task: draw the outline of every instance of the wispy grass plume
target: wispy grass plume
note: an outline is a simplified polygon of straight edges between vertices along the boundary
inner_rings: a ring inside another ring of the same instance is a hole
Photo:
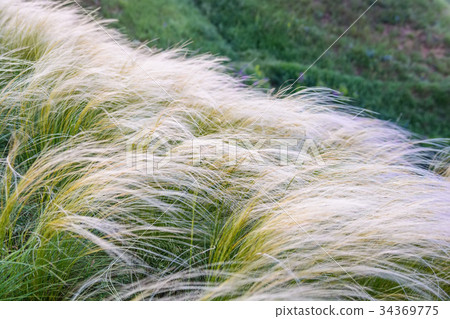
[[[130,45],[120,34],[87,16],[75,6],[43,1],[0,0],[0,300],[117,299],[220,300],[239,299],[381,299],[386,300],[449,299],[450,202],[448,155],[443,140],[419,141],[395,125],[362,115],[360,110],[335,100],[327,90],[306,90],[290,96],[271,96],[242,86],[240,82],[224,73],[219,59],[209,56],[185,57],[182,50],[158,51]],[[194,145],[200,145],[204,156],[194,161]],[[164,165],[148,167],[149,155]],[[152,154],[157,140],[164,141]],[[290,141],[288,146],[269,142]],[[227,152],[216,151],[226,145]]]

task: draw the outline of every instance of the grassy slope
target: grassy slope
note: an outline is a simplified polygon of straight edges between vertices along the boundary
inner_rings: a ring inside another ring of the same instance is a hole
[[[213,0],[179,1],[106,0],[100,1],[91,1],[90,5],[101,4],[103,16],[118,19],[118,26],[132,37],[140,40],[159,39],[151,43],[164,49],[191,39],[190,50],[229,56],[233,62],[232,66],[256,77],[256,85],[278,87],[287,81],[297,78],[346,28],[370,3],[351,0],[342,6],[330,0],[314,1],[297,1],[285,0],[274,3],[269,1],[238,0],[224,1]],[[448,51],[450,35],[446,30],[450,24],[448,2],[438,1],[415,1],[406,7],[397,1],[384,1],[377,5],[311,69],[297,86],[328,86],[354,99],[356,104],[381,113],[381,117],[397,121],[402,125],[427,136],[450,136],[448,109],[450,84],[449,80],[450,58]]]
[[[250,75],[249,84],[265,87],[279,87],[296,79],[373,1],[346,0],[344,5],[332,0],[313,1],[309,0],[292,1],[220,0],[87,0],[85,4],[92,6],[102,5],[101,13],[108,18],[118,19],[117,26],[132,38],[143,41],[157,39],[149,44],[164,48],[190,41],[189,49],[199,52],[209,52],[230,57],[232,61],[231,65],[239,75]],[[449,3],[442,0],[401,1],[385,0],[376,4],[295,86],[328,86],[353,99],[353,103],[380,113],[380,117],[395,121],[417,133],[432,137],[450,137],[449,119],[450,63]]]

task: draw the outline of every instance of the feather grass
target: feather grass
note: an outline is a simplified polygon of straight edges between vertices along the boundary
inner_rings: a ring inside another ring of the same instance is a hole
[[[205,55],[186,58],[182,49],[163,51],[134,46],[102,22],[95,22],[74,6],[45,1],[0,0],[0,300],[122,299],[211,300],[245,299],[250,300],[309,299],[404,300],[449,299],[449,206],[448,153],[445,140],[421,141],[393,124],[377,120],[337,100],[325,89],[308,89],[292,95],[271,95],[243,87],[239,81],[225,74],[221,59]],[[314,154],[301,152],[298,146],[288,151],[284,165],[280,165],[280,146],[260,142],[276,138],[312,141]],[[147,152],[160,137],[165,141],[153,156],[165,164],[155,170],[144,172],[136,167],[147,164]],[[197,162],[192,160],[193,140],[206,150],[225,145],[230,152],[212,152]],[[134,159],[138,165],[129,164],[130,144],[142,147]]]

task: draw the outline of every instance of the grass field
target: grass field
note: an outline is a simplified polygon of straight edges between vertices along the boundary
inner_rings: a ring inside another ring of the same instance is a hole
[[[283,0],[279,1],[255,0],[92,0],[83,2],[90,8],[101,6],[101,15],[118,20],[114,25],[134,39],[141,41],[150,41],[149,46],[166,48],[188,43],[187,48],[197,53],[208,52],[230,58],[230,72],[247,79],[247,83],[258,87],[278,89],[291,83],[296,79],[365,11],[373,1],[349,0],[342,2],[331,0]],[[378,112],[380,117],[397,123],[419,134],[430,137],[450,137],[450,4],[444,0],[426,0],[406,1],[384,0],[378,2],[304,76],[296,82],[295,87],[326,86],[353,100],[353,104]]]
[[[435,58],[416,56],[414,64],[428,79],[423,83],[396,51],[382,62],[380,49],[389,39],[379,40],[375,51],[365,51],[372,45],[363,25],[372,25],[368,15],[331,53],[311,69],[299,83],[330,85],[336,90],[307,89],[291,94],[269,94],[266,90],[298,75],[344,27],[348,19],[343,12],[329,13],[315,2],[301,7],[301,2],[239,2],[175,2],[139,1],[103,2],[103,15],[116,17],[130,38],[142,40],[167,32],[153,44],[168,48],[184,37],[192,38],[194,51],[227,54],[232,60],[224,67],[221,60],[208,55],[185,54],[183,50],[153,50],[94,20],[75,4],[50,1],[0,0],[0,300],[399,300],[449,300],[450,289],[448,253],[450,249],[450,183],[449,150],[444,139],[420,140],[399,126],[367,115],[343,101],[336,88],[349,97],[358,93],[358,99],[367,99],[388,118],[410,118],[410,125],[432,136],[446,134],[446,54],[432,64]],[[436,2],[417,11],[424,16],[418,20],[410,11],[394,20],[423,21],[419,27],[431,34],[443,34],[445,23],[431,25],[424,17],[446,11],[444,4]],[[372,13],[377,20],[388,17],[389,7],[380,6]],[[313,26],[313,21],[322,21],[329,31]],[[352,52],[368,61],[358,66]],[[309,19],[294,18],[307,9]],[[299,35],[306,26],[311,38]],[[348,48],[353,38],[359,51]],[[404,59],[412,59],[413,52],[406,50]],[[340,24],[327,24],[333,15]],[[416,102],[422,113],[410,108]]]

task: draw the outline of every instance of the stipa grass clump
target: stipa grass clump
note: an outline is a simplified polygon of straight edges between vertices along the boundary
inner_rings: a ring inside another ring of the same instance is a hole
[[[436,142],[413,140],[409,133],[391,124],[360,115],[360,111],[332,99],[326,91],[307,91],[289,96],[274,96],[242,87],[238,81],[225,74],[219,60],[209,56],[185,58],[180,50],[163,51],[133,46],[115,32],[94,21],[77,8],[44,1],[1,1],[0,11],[0,299],[147,299],[219,300],[238,299],[448,299],[449,289],[448,267],[450,187],[444,149]]]

